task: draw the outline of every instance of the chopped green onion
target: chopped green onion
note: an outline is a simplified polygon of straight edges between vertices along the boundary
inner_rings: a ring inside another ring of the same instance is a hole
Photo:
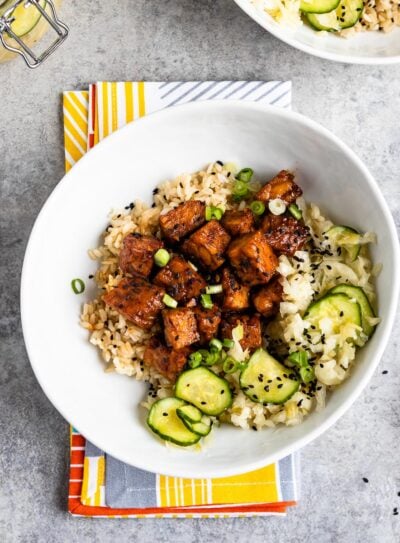
[[[82,279],[78,278],[76,278],[71,281],[71,286],[75,294],[80,294],[84,292],[85,288],[85,284]]]
[[[300,208],[295,204],[291,204],[288,208],[289,211],[295,219],[299,220],[302,219],[302,212]]]
[[[248,183],[251,179],[253,174],[253,170],[250,168],[244,168],[240,170],[236,176],[236,180],[237,179],[246,183]]]
[[[224,210],[218,207],[212,206],[207,206],[205,210],[205,217],[206,221],[209,221],[213,219],[220,220],[221,220],[222,217],[224,213]]]
[[[165,294],[162,300],[166,306],[171,308],[175,308],[179,305],[178,304],[177,300],[176,300],[167,294]]]
[[[202,360],[205,360],[206,356],[207,357],[209,353],[209,351],[205,349],[201,349],[197,351],[202,356]]]
[[[220,355],[219,352],[210,352],[205,358],[205,363],[207,366],[211,366],[218,363],[220,359]]]
[[[239,362],[232,357],[228,356],[225,360],[223,364],[223,371],[228,374],[231,374],[235,372],[239,369]]]
[[[213,305],[212,299],[210,294],[202,294],[200,298],[201,298],[201,305],[206,309],[210,309],[214,306]]]
[[[268,204],[269,209],[273,215],[280,215],[286,212],[286,203],[282,200],[278,198],[275,199],[271,200],[270,200]]]
[[[210,349],[215,349],[216,352],[220,352],[222,350],[223,346],[222,342],[219,340],[215,338],[209,342]]]
[[[258,216],[263,214],[265,210],[265,205],[262,201],[256,200],[250,204],[250,208],[255,215],[259,215]]]
[[[288,360],[294,364],[299,367],[299,371],[300,377],[303,383],[307,384],[314,380],[315,378],[314,368],[309,364],[308,357],[308,353],[305,351],[297,351],[289,355]]]
[[[236,180],[234,184],[233,190],[232,192],[234,196],[239,197],[243,197],[248,195],[249,190],[247,185],[246,182],[240,180]]]
[[[308,367],[302,367],[299,372],[301,379],[306,385],[315,379],[315,375],[314,370],[311,366],[306,366]]]
[[[189,365],[191,368],[195,368],[199,366],[201,363],[203,358],[200,352],[193,352],[189,357]]]
[[[218,207],[214,207],[213,210],[213,214],[215,219],[220,221],[224,213],[222,209]]]
[[[205,292],[208,294],[217,294],[223,292],[223,288],[222,285],[208,285],[207,287],[206,285]]]
[[[157,266],[162,267],[166,266],[171,258],[169,253],[166,249],[160,248],[154,255],[154,261]]]
[[[227,339],[229,338],[225,339],[224,339],[222,343],[223,343],[223,347],[230,349],[231,348],[234,346],[234,341],[231,339]]]

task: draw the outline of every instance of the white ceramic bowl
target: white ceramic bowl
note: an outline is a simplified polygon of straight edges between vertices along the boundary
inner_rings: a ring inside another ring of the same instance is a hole
[[[42,209],[31,234],[24,261],[21,292],[22,320],[25,341],[33,369],[45,393],[61,414],[92,442],[115,457],[146,470],[179,476],[196,477],[225,476],[257,468],[284,456],[305,445],[324,431],[340,417],[365,387],[377,365],[389,336],[399,289],[399,255],[395,228],[388,208],[374,180],[354,153],[324,128],[298,114],[250,103],[224,102],[203,102],[165,110],[135,122],[106,139],[86,155],[57,186]],[[282,168],[295,169],[307,199],[318,203],[333,220],[377,233],[379,242],[373,250],[373,259],[384,264],[378,283],[380,324],[370,342],[357,354],[357,362],[351,376],[329,399],[325,411],[311,414],[301,426],[254,432],[223,425],[213,432],[213,439],[202,452],[166,447],[146,428],[144,411],[138,404],[145,396],[146,385],[124,376],[105,373],[97,351],[88,341],[88,333],[78,325],[81,304],[95,295],[94,286],[86,278],[97,266],[87,257],[87,249],[98,245],[100,233],[105,229],[109,209],[124,206],[138,197],[149,201],[155,184],[186,171],[193,171],[216,159],[253,167],[258,178],[267,180]],[[78,297],[71,290],[70,281],[76,277],[85,278],[88,289]]]
[[[317,33],[305,24],[294,30],[279,24],[271,17],[258,9],[248,0],[234,0],[238,6],[265,29],[284,42],[306,53],[326,59],[340,62],[356,64],[391,64],[400,62],[400,27],[387,34],[381,32],[364,32],[347,39],[340,38],[330,33]]]

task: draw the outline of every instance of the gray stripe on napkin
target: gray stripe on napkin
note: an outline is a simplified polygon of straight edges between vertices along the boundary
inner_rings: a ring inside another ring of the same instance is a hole
[[[125,464],[109,455],[106,455],[106,480],[105,499],[107,506],[114,508],[136,508],[157,507],[156,479],[156,475]]]

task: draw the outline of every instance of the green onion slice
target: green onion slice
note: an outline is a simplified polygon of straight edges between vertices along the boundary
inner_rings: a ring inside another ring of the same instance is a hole
[[[285,213],[286,209],[286,203],[282,200],[278,198],[275,199],[271,200],[270,200],[268,204],[269,209],[272,214],[277,215],[277,216],[282,214]]]
[[[223,347],[230,349],[231,348],[234,346],[234,341],[231,339],[225,338],[227,339],[224,339],[222,343],[223,343]]]
[[[85,288],[85,284],[83,280],[79,278],[74,278],[71,282],[71,287],[75,294],[81,294],[84,292]]]
[[[216,352],[220,352],[221,351],[223,347],[223,343],[219,340],[216,337],[209,342],[210,349],[214,349]]]
[[[165,294],[162,301],[163,301],[166,306],[171,308],[175,308],[179,305],[178,304],[177,300],[176,300],[169,295],[167,294]]]
[[[214,207],[213,210],[213,215],[216,220],[221,220],[222,217],[224,213],[222,209],[218,207]]]
[[[214,306],[213,305],[212,299],[210,294],[202,294],[200,298],[202,299],[200,300],[202,305],[205,309],[210,309]]]
[[[288,208],[289,211],[295,219],[300,220],[302,219],[302,212],[300,208],[295,204],[291,204]]]
[[[258,216],[263,214],[265,210],[265,204],[261,201],[255,200],[250,204],[250,208],[254,214]]]
[[[252,169],[247,167],[240,170],[236,176],[236,180],[237,179],[246,183],[248,183],[251,179],[254,173]]]
[[[232,357],[228,356],[225,360],[223,364],[223,371],[228,374],[232,374],[238,370],[240,365],[239,362]]]
[[[208,206],[207,206],[205,210],[205,217],[206,221],[210,221],[211,220],[213,216],[213,212],[212,207]]]
[[[189,365],[191,368],[195,368],[199,366],[201,363],[203,358],[200,352],[197,351],[197,352],[192,353],[189,357]]]
[[[315,379],[315,374],[314,369],[309,363],[308,358],[308,352],[300,350],[289,355],[288,360],[294,364],[299,367],[299,371],[300,377],[303,383],[307,384]]]
[[[207,287],[206,285],[205,292],[208,294],[215,294],[222,293],[223,291],[223,289],[222,285],[208,285]]]
[[[206,356],[204,361],[207,366],[212,366],[220,361],[220,356],[219,352],[211,352]]]
[[[237,180],[234,184],[233,190],[232,192],[234,196],[239,197],[243,197],[248,195],[249,190],[246,182],[239,180]]]
[[[166,266],[171,258],[169,253],[166,249],[160,248],[154,255],[154,261],[157,266],[162,267]]]

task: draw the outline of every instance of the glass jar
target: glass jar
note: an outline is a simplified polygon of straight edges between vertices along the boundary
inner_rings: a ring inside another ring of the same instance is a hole
[[[5,62],[14,58],[18,55],[22,56],[29,68],[34,68],[41,64],[68,36],[68,27],[58,19],[56,8],[60,6],[61,0],[0,0],[0,62]],[[51,28],[56,37],[44,51],[37,53],[33,50],[37,44]]]

